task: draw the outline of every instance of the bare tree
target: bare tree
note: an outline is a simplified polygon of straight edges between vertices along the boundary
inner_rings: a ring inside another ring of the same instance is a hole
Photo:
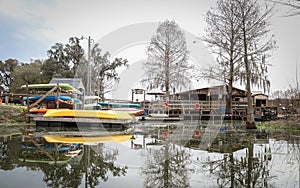
[[[173,21],[167,20],[159,24],[156,33],[152,38],[150,44],[147,49],[147,53],[148,57],[147,61],[144,65],[146,79],[142,80],[150,85],[150,88],[164,88],[167,94],[169,95],[172,88],[174,92],[174,90],[179,87],[188,85],[190,82],[190,75],[188,71],[191,67],[188,63],[188,54],[185,36],[184,33],[177,24]]]
[[[287,13],[287,16],[299,16],[300,14],[300,0],[270,0],[273,2],[283,5],[290,7],[290,9]]]
[[[247,112],[247,117],[246,128],[256,128],[253,112],[253,107],[251,87],[252,85],[256,85],[261,86],[265,89],[269,88],[270,84],[267,75],[268,74],[266,60],[269,56],[271,51],[276,47],[275,42],[273,36],[269,37],[269,31],[270,19],[272,11],[272,7],[266,6],[264,10],[262,9],[257,0],[236,0],[238,4],[239,11],[237,12],[237,16],[240,20],[240,30],[242,37],[243,47],[242,52],[243,60],[240,68],[241,82],[245,83],[248,103]]]
[[[236,65],[241,58],[241,53],[240,53],[242,45],[241,42],[241,33],[239,32],[240,26],[239,18],[236,15],[238,8],[237,4],[235,0],[218,0],[215,7],[211,8],[211,10],[207,12],[206,17],[206,21],[207,25],[206,30],[206,35],[201,39],[206,42],[212,51],[217,57],[217,65],[211,65],[208,67],[201,70],[200,77],[204,78],[213,79],[218,79],[228,85],[227,96],[226,113],[231,115],[232,111],[232,89],[234,81],[236,81],[236,74],[237,70],[235,70],[238,66]]]
[[[251,86],[256,86],[264,89],[264,91],[268,90],[270,83],[268,79],[268,65],[266,59],[268,58],[272,49],[274,49],[275,45],[273,38],[268,36],[269,31],[268,27],[270,22],[270,18],[272,9],[266,6],[266,10],[262,10],[259,4],[256,0],[227,0],[218,0],[215,8],[212,8],[207,14],[206,20],[207,24],[206,35],[203,39],[217,56],[217,60],[218,64],[210,67],[202,71],[202,76],[218,78],[228,84],[227,105],[227,113],[232,113],[232,87],[234,82],[240,81],[240,84],[246,84],[246,89],[248,102],[247,115],[247,128],[255,128],[255,127],[251,94]]]

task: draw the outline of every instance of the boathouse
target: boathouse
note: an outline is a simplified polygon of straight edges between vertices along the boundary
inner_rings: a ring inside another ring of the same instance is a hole
[[[228,87],[227,85],[219,85],[216,86],[201,88],[179,93],[177,95],[182,101],[184,108],[183,114],[185,119],[208,119],[212,117],[220,118],[221,116],[225,115],[226,104],[226,100]],[[245,114],[245,107],[247,106],[246,93],[245,91],[237,88],[233,87],[232,96],[233,109],[235,114],[235,116],[239,117]]]
[[[215,86],[202,88],[191,90],[175,94],[177,95],[175,96],[180,96],[181,101],[182,100],[186,100],[205,101],[224,101],[225,103],[227,92],[227,87],[229,86],[223,85],[218,85],[220,86]],[[246,94],[245,91],[237,88],[233,87],[232,95],[233,99],[233,101],[245,101]]]
[[[222,117],[233,119],[246,119],[248,101],[247,100],[246,91],[235,87],[233,87],[232,92],[232,110],[233,114],[225,114],[226,110],[227,100],[226,101],[227,96],[228,86],[226,85],[219,85],[217,86],[207,87],[203,88],[195,89],[187,91],[174,94],[170,96],[168,101],[156,101],[151,103],[152,111],[156,111],[160,114],[166,114],[170,117],[182,117],[185,119],[189,119],[193,120],[198,119],[223,118]],[[252,95],[253,107],[255,108],[256,118],[259,119],[263,118],[265,110],[268,106],[268,95],[259,93]]]

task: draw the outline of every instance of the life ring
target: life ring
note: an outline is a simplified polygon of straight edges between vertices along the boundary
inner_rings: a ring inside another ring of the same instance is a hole
[[[200,137],[201,133],[202,132],[198,129],[196,129],[195,131],[194,129],[194,133],[193,136],[196,137]]]
[[[168,136],[169,132],[168,134],[168,130],[164,130],[163,133],[162,138],[165,140]]]
[[[163,102],[163,107],[168,108],[168,103],[167,102]]]
[[[199,103],[195,103],[194,106],[195,111],[196,110],[200,110],[200,106],[201,107]]]

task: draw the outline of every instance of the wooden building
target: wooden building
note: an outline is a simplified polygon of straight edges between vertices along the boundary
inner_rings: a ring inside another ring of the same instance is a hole
[[[232,93],[232,108],[233,114],[225,114],[225,111],[227,103],[226,99],[227,95],[228,86],[224,85],[218,85],[220,86],[215,86],[191,90],[171,95],[168,101],[164,100],[160,100],[152,102],[150,106],[151,110],[156,112],[160,114],[166,114],[170,117],[182,117],[185,119],[197,120],[200,119],[218,119],[222,118],[229,119],[245,119],[247,112],[247,107],[248,103],[245,91],[234,87]],[[256,119],[260,119],[264,118],[264,114],[271,109],[264,110],[268,107],[268,95],[263,94],[254,94],[252,98],[255,116]]]
[[[252,97],[253,102],[255,107],[264,107],[269,106],[268,101],[268,95],[260,93],[256,94],[253,94]]]

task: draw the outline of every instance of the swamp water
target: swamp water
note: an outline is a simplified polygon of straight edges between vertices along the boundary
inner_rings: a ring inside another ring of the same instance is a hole
[[[167,122],[142,122],[135,125],[132,134],[123,137],[111,135],[110,138],[98,137],[93,140],[76,141],[72,144],[72,138],[67,141],[59,140],[53,141],[44,135],[58,136],[53,133],[40,133],[0,135],[0,187],[6,188],[25,187],[105,187],[109,188],[120,187],[190,187],[194,188],[211,187],[273,187],[298,188],[300,176],[300,133],[266,132],[255,130],[245,130],[235,126],[225,125],[218,123],[212,124],[208,122],[201,124],[189,121]]]

